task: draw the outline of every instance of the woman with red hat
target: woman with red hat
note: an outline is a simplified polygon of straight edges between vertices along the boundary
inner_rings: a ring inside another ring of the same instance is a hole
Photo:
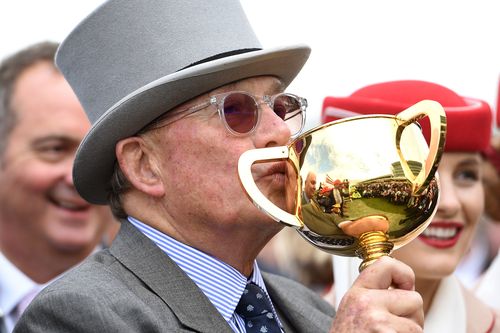
[[[424,99],[434,100],[442,104],[447,116],[447,136],[444,154],[438,169],[440,184],[440,200],[436,215],[423,233],[410,243],[393,252],[393,256],[411,266],[416,275],[416,290],[422,295],[425,314],[425,332],[500,332],[500,321],[499,314],[478,299],[461,285],[457,278],[453,276],[453,272],[468,249],[477,225],[484,210],[484,190],[482,180],[483,153],[489,145],[492,122],[491,110],[487,103],[477,99],[462,97],[446,87],[428,82],[411,80],[387,82],[371,85],[358,90],[350,96],[341,98],[333,97],[324,98],[322,121],[327,122],[350,116],[372,114],[395,114]],[[353,277],[353,268],[359,264],[352,261],[338,260],[344,264],[338,265],[335,257],[334,265],[337,299],[343,296],[342,286],[346,284],[347,275]],[[424,126],[424,135],[429,138],[428,129]]]

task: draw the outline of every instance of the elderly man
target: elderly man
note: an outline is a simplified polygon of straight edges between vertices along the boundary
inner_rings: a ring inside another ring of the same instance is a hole
[[[304,183],[304,190],[302,196],[302,198],[303,202],[308,203],[313,197],[316,190],[316,183],[317,179],[316,174],[312,171],[310,171],[307,175],[305,180]]]
[[[82,107],[68,83],[55,67],[53,60],[58,44],[45,42],[28,47],[4,60],[0,65],[0,250],[0,311],[4,316],[6,330],[10,332],[28,303],[42,287],[84,259],[100,244],[104,229],[113,219],[109,209],[101,206],[91,205],[80,197],[74,187],[72,179],[72,167],[76,149],[90,126]]]
[[[31,305],[16,328],[16,332],[90,332],[95,331],[160,332],[302,332],[421,331],[422,316],[421,299],[413,290],[413,275],[409,267],[386,257],[365,270],[351,290],[332,323],[333,309],[312,292],[292,281],[260,272],[255,259],[260,250],[282,227],[257,209],[248,198],[239,181],[237,166],[240,155],[250,149],[282,145],[301,130],[306,103],[304,98],[282,92],[298,73],[309,55],[309,48],[303,45],[262,50],[239,3],[235,0],[153,1],[131,0],[111,0],[96,10],[75,29],[60,47],[56,61],[82,102],[93,125],[79,149],[74,168],[75,184],[82,196],[94,203],[110,203],[116,215],[123,219],[121,229],[110,249],[100,252],[42,292]],[[285,178],[282,164],[256,164],[253,174],[260,188],[274,203],[283,207]]]

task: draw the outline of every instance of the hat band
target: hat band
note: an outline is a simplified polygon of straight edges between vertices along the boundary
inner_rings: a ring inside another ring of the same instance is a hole
[[[197,65],[215,60],[232,56],[240,54],[263,50],[260,48],[245,48],[247,49],[242,49],[225,52],[211,56],[209,57],[193,63],[180,69],[179,71],[192,67]]]

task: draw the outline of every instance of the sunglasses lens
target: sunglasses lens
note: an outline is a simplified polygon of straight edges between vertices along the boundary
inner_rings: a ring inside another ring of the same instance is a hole
[[[255,126],[257,122],[257,117],[258,107],[253,97],[242,93],[234,93],[227,95],[224,99],[223,106],[225,122],[230,129],[237,133],[244,134],[250,132]]]
[[[303,112],[301,108],[301,103],[299,99],[295,96],[286,94],[282,94],[275,97],[273,105],[274,112],[287,123],[292,135],[297,134],[302,129],[303,121]]]

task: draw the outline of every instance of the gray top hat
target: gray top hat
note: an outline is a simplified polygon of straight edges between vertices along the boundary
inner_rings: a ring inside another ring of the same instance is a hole
[[[165,112],[199,95],[231,82],[259,75],[272,75],[281,79],[286,86],[294,79],[308,58],[310,51],[309,47],[302,45],[263,50],[251,27],[238,0],[110,0],[98,8],[76,27],[62,43],[56,56],[56,64],[72,87],[83,106],[92,124],[91,128],[78,149],[73,169],[74,183],[81,196],[92,203],[107,204],[111,177],[115,161],[115,145],[121,139],[134,135],[147,124]]]

